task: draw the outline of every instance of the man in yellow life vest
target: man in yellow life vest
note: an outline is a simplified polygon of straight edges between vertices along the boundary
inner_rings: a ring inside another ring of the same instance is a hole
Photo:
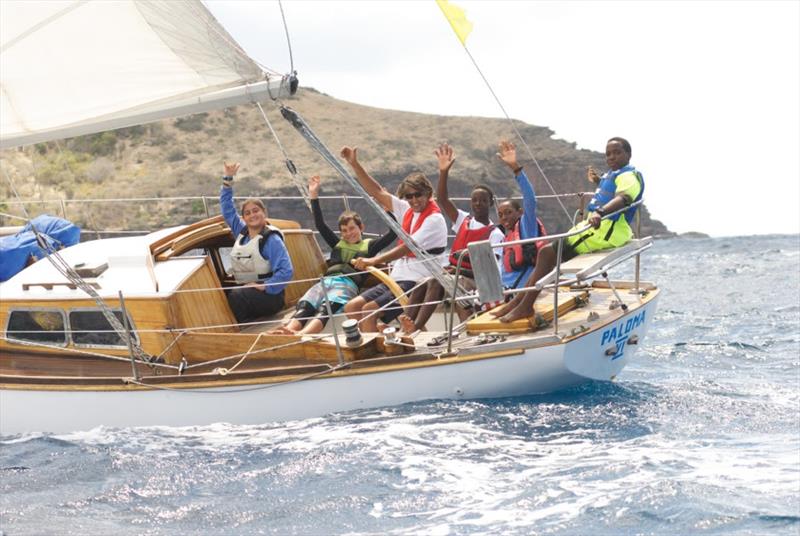
[[[562,252],[562,263],[581,254],[623,246],[634,236],[631,227],[638,206],[631,207],[625,211],[605,219],[603,217],[622,209],[641,199],[644,192],[644,180],[642,174],[629,164],[632,152],[629,142],[623,138],[613,137],[606,143],[606,161],[610,170],[601,176],[592,166],[587,170],[588,180],[598,186],[587,208],[588,212],[586,219],[574,226],[569,232],[574,232],[588,225],[592,226],[582,233],[568,237],[564,242]],[[499,316],[502,322],[509,322],[532,316],[534,302],[540,291],[532,290],[515,295],[514,299],[500,309],[492,312],[494,316]],[[555,267],[554,260],[541,258],[537,257],[536,269],[524,286],[531,287]]]

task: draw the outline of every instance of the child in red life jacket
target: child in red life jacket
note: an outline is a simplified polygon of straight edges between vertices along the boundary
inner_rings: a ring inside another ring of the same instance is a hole
[[[403,228],[420,248],[434,255],[441,255],[447,247],[447,226],[439,207],[433,199],[433,187],[423,173],[416,172],[409,175],[399,184],[396,196],[391,194],[366,172],[357,158],[357,148],[345,147],[341,151],[342,158],[349,163],[362,186],[384,209],[392,212]],[[369,289],[347,303],[344,309],[349,318],[360,320],[362,332],[378,332],[378,314],[372,314],[382,307],[387,306],[380,319],[386,322],[393,320],[403,311],[398,303],[390,304],[395,298],[391,290],[383,283]],[[394,261],[390,275],[401,289],[407,292],[419,281],[428,277],[429,273],[405,244],[399,242],[397,246],[376,256],[355,258],[352,263],[357,270],[364,270],[368,267]],[[442,258],[442,267],[447,260]]]
[[[437,202],[448,219],[453,222],[452,229],[456,234],[446,270],[454,274],[460,252],[472,242],[489,239],[491,243],[499,245],[503,239],[503,232],[493,224],[489,218],[490,208],[494,206],[494,194],[488,186],[476,185],[471,192],[471,205],[472,215],[458,208],[451,202],[448,192],[448,181],[449,171],[455,159],[454,150],[445,142],[435,152],[439,166],[439,180],[437,186]],[[404,332],[409,333],[423,329],[444,295],[444,289],[436,279],[430,279],[425,285],[420,286],[413,291],[405,313],[399,319]],[[468,254],[462,260],[459,282],[466,288],[471,289],[475,287]],[[469,316],[471,312],[457,305],[457,311],[461,320]],[[498,248],[496,255],[499,264],[501,254]]]
[[[505,231],[505,243],[547,235],[544,226],[537,216],[537,203],[535,191],[522,166],[518,163],[514,144],[503,139],[499,144],[498,158],[506,164],[513,173],[523,196],[522,206],[517,200],[506,200],[498,206],[499,220]],[[532,273],[538,252],[543,248],[550,247],[546,240],[528,244],[504,247],[501,274],[503,285],[507,288],[517,288],[523,286]]]

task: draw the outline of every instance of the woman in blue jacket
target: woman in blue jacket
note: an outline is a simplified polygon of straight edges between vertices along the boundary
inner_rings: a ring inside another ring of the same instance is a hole
[[[239,323],[249,322],[259,317],[270,315],[282,309],[285,303],[284,292],[287,282],[293,278],[293,268],[281,231],[270,225],[267,219],[266,208],[260,199],[252,198],[245,200],[241,207],[241,217],[237,214],[233,201],[233,180],[240,167],[239,163],[226,163],[224,165],[223,183],[220,193],[220,202],[222,214],[236,240],[231,251],[232,274],[237,283],[243,286],[231,290],[227,297],[232,310]]]

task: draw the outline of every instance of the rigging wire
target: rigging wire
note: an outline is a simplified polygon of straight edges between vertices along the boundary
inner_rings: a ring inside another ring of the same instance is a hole
[[[307,207],[310,212],[311,208],[307,186],[298,175],[297,169],[295,165],[284,148],[260,102],[255,103],[259,110],[275,141],[283,155],[285,164],[289,172],[292,181],[299,191]]]
[[[557,192],[549,180],[530,147],[522,135],[519,131],[486,77],[482,71],[474,58],[467,48],[465,44],[462,44],[464,50],[497,103],[515,133],[525,148],[529,156],[534,163],[540,174],[550,189],[556,196],[558,202],[568,219],[572,222],[572,217],[558,195]]]
[[[465,52],[497,103],[514,132],[526,149],[531,159],[544,180],[553,193],[557,195],[555,189],[550,182],[526,141],[522,136],[511,118],[485,75],[484,75],[477,62],[469,51],[466,45],[466,40],[473,27],[472,23],[466,19],[466,15],[464,10],[454,5],[448,5],[448,0],[437,0],[437,4],[445,18],[455,33]],[[571,221],[571,215],[559,198],[560,197],[556,197],[567,218]]]

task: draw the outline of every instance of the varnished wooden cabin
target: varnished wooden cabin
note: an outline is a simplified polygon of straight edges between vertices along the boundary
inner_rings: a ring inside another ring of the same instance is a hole
[[[227,252],[233,244],[233,235],[219,215],[185,227],[165,230],[138,237],[114,238],[85,242],[64,250],[59,253],[122,319],[119,295],[121,291],[131,329],[144,352],[174,365],[186,358],[193,362],[213,360],[234,354],[260,350],[262,357],[271,354],[265,350],[287,341],[287,337],[260,334],[276,324],[238,326],[226,299],[224,287],[236,285],[227,272]],[[9,353],[68,355],[73,357],[90,356],[95,352],[123,357],[130,355],[127,343],[111,327],[95,301],[60,274],[47,259],[42,259],[1,285],[0,322],[4,335],[0,343],[0,352]],[[294,283],[286,287],[286,308],[292,310],[300,296],[324,274],[325,260],[313,233],[293,221],[270,219],[271,223],[281,229],[294,267]],[[281,351],[282,364],[290,364],[294,356],[299,362],[336,360],[336,349],[331,341],[313,341]],[[361,349],[344,349],[348,357],[355,358],[373,354],[377,349],[368,343]]]

